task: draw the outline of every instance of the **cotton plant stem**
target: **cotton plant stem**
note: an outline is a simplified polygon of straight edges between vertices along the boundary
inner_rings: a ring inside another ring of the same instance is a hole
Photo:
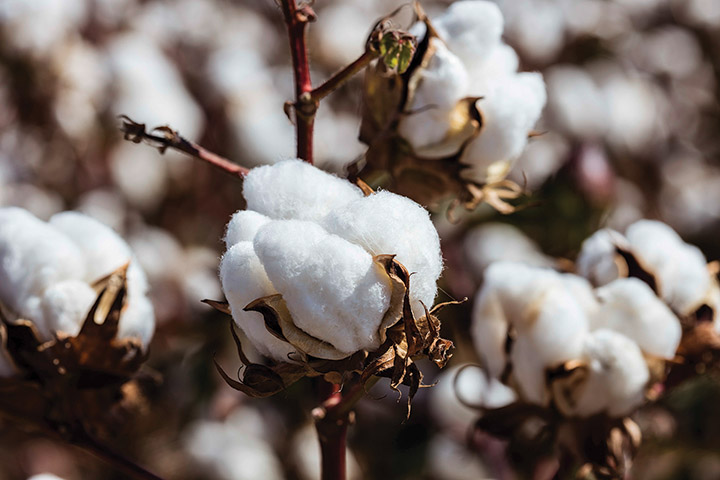
[[[241,166],[183,137],[169,127],[159,127],[147,133],[145,124],[138,123],[124,115],[120,117],[122,122],[121,130],[124,134],[124,139],[136,143],[147,142],[162,153],[169,148],[186,154],[209,164],[219,170],[236,178],[243,178],[250,170]]]
[[[327,80],[322,84],[311,91],[311,97],[315,102],[319,101],[347,82],[352,77],[363,69],[379,56],[379,52],[373,49],[367,49],[360,57]]]
[[[309,163],[313,164],[313,135],[314,119],[318,104],[311,98],[312,85],[311,81],[305,34],[306,25],[315,19],[315,15],[309,5],[305,4],[298,7],[295,0],[282,0],[281,5],[288,31],[289,42],[293,65],[296,98],[294,102],[297,143],[297,157]]]
[[[373,377],[365,383],[357,382],[346,391],[341,391],[339,385],[326,382],[322,379],[318,379],[318,388],[322,402],[320,406],[313,410],[312,414],[316,424],[321,450],[322,480],[346,480],[346,439],[348,427],[353,421],[353,410],[356,404],[379,379],[379,377]]]

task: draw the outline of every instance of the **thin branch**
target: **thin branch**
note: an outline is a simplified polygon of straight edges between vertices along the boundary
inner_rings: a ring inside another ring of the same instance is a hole
[[[186,154],[203,161],[224,172],[237,178],[243,178],[249,170],[197,144],[186,139],[167,126],[158,127],[150,131],[155,133],[147,133],[145,124],[137,123],[125,115],[121,115],[122,125],[120,129],[124,134],[124,139],[136,143],[146,142],[163,153],[169,148]]]
[[[318,107],[318,103],[311,98],[312,87],[305,35],[305,28],[308,23],[315,20],[315,14],[309,5],[303,4],[298,7],[295,0],[282,0],[281,5],[287,27],[290,47],[292,58],[296,91],[295,110],[295,120],[297,132],[297,157],[313,164],[313,137],[314,117]]]
[[[327,80],[323,84],[311,91],[311,97],[316,103],[341,86],[357,73],[367,66],[373,60],[379,56],[379,52],[373,49],[367,49],[360,57]]]

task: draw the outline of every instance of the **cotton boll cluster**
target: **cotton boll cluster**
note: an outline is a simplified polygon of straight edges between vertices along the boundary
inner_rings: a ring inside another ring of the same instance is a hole
[[[466,98],[482,98],[473,103],[482,117],[482,129],[463,149],[460,161],[471,168],[466,177],[480,183],[490,183],[503,179],[526,145],[528,136],[544,107],[546,96],[542,75],[538,73],[518,73],[518,58],[512,48],[502,42],[503,18],[496,4],[484,1],[460,1],[452,4],[445,13],[431,21],[438,37],[430,36],[422,67],[412,73],[410,82],[412,87],[404,118],[400,121],[399,132],[421,156],[435,156],[423,154],[431,148],[450,140],[463,130],[461,106]]]
[[[271,480],[284,480],[282,465],[269,441],[262,417],[255,409],[247,407],[237,409],[223,421],[202,420],[190,425],[184,437],[185,451],[196,464],[204,469],[203,479],[209,473],[218,480],[248,480],[261,478]]]
[[[220,266],[220,278],[235,321],[261,353],[277,361],[287,361],[291,352],[307,353],[319,358],[334,360],[345,358],[357,351],[378,349],[384,338],[384,319],[391,303],[392,285],[389,276],[372,258],[378,255],[390,254],[411,273],[410,302],[416,317],[424,316],[424,306],[432,305],[436,291],[436,282],[442,268],[438,237],[426,211],[411,201],[388,192],[378,192],[365,197],[359,187],[298,160],[290,160],[252,170],[245,179],[243,188],[248,210],[237,212],[230,221],[225,238],[227,249]],[[259,313],[243,309],[254,300],[280,293],[293,326],[282,327],[288,342],[271,335]]]
[[[147,297],[147,281],[144,273],[135,260],[127,244],[111,229],[87,216],[74,212],[65,212],[55,215],[46,223],[36,218],[28,212],[18,208],[2,208],[0,213],[0,301],[13,316],[31,321],[43,341],[51,340],[57,335],[73,336],[77,334],[97,296],[93,284],[129,263],[127,274],[128,295],[119,326],[118,336],[137,338],[145,348],[152,337],[155,322],[152,304]]]
[[[672,310],[682,318],[687,318],[694,315],[704,306],[711,309],[714,319],[720,306],[720,290],[717,281],[708,269],[705,257],[697,247],[685,243],[671,227],[658,221],[642,220],[629,226],[624,235],[612,230],[601,230],[585,241],[578,257],[577,266],[579,273],[587,277],[597,286],[607,285],[622,276],[635,275],[649,283]]]
[[[681,337],[681,326],[678,318],[655,294],[648,285],[635,278],[619,278],[594,291],[588,281],[578,276],[511,262],[497,262],[486,270],[484,283],[477,295],[473,315],[472,332],[476,347],[489,374],[513,387],[522,400],[546,407],[553,406],[568,417],[586,417],[603,413],[613,417],[621,417],[630,413],[643,403],[651,378],[647,359],[673,359]]]

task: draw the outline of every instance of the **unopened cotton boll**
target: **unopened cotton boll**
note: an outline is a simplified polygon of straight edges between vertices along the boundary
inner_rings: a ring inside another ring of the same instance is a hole
[[[655,294],[645,282],[635,278],[617,279],[596,291],[601,303],[601,307],[594,322],[596,328],[603,327],[608,328],[623,334],[635,342],[646,353],[667,359],[674,357],[682,335],[682,330],[679,320],[673,313]]]
[[[381,340],[378,333],[383,317],[389,306],[391,289],[389,279],[381,267],[374,263],[371,255],[361,247],[329,233],[317,224],[294,220],[272,222],[261,228],[254,240],[255,251],[260,259],[271,282],[283,295],[296,325],[307,333],[330,344],[348,356],[356,351],[365,349],[374,350],[380,346]]]
[[[644,395],[649,379],[649,372],[642,354],[636,343],[619,333],[604,328],[593,332],[586,337],[582,357],[587,365],[587,377],[584,384],[579,386],[580,390],[568,413],[584,417],[604,412],[613,417],[621,417],[630,413],[644,402]]]
[[[247,202],[247,208],[274,219],[292,219],[318,221],[325,217],[331,210],[363,196],[361,190],[347,181],[326,173],[305,162],[298,160],[282,161],[275,169],[270,165],[252,169],[243,181],[243,195]]]

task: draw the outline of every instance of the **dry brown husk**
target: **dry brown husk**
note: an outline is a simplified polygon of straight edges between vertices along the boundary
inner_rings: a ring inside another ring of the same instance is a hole
[[[0,378],[0,414],[25,425],[47,431],[59,432],[70,438],[86,438],[88,432],[105,437],[118,428],[129,411],[139,409],[145,402],[139,387],[141,383],[158,380],[152,375],[139,373],[146,358],[141,342],[133,338],[116,339],[127,292],[126,265],[94,285],[99,293],[78,334],[71,336],[59,332],[53,340],[42,342],[32,322],[15,316],[0,304],[0,333],[3,344],[18,371],[15,376]]]
[[[216,366],[223,379],[233,388],[253,397],[268,397],[283,390],[301,378],[321,376],[331,383],[341,383],[346,376],[356,374],[364,384],[374,375],[391,379],[391,387],[397,391],[400,384],[409,385],[408,405],[417,391],[422,385],[422,374],[415,363],[417,358],[428,358],[442,368],[451,356],[452,342],[440,337],[440,322],[434,314],[446,304],[436,306],[419,319],[414,317],[410,304],[409,294],[410,276],[405,267],[396,260],[394,255],[377,255],[373,261],[387,273],[392,289],[390,306],[385,314],[378,333],[383,344],[374,352],[359,351],[352,354],[341,352],[331,345],[304,332],[295,325],[281,295],[277,294],[260,298],[250,303],[244,310],[262,313],[267,331],[296,347],[296,354],[286,362],[274,362],[263,365],[251,362],[244,353],[232,319],[230,325],[232,334],[243,369],[241,378],[233,379],[216,362]],[[222,311],[227,312],[224,302],[207,302]]]
[[[385,66],[380,60],[366,69],[360,140],[369,146],[364,158],[364,167],[360,172],[367,178],[379,178],[389,173],[390,183],[385,187],[427,206],[433,205],[448,197],[455,198],[447,214],[451,215],[459,205],[470,211],[482,203],[487,203],[502,213],[512,213],[516,208],[507,201],[521,197],[526,192],[518,185],[502,178],[490,179],[485,183],[474,182],[467,177],[470,166],[461,162],[466,146],[482,133],[483,116],[477,105],[479,98],[470,97],[459,100],[452,115],[452,124],[446,137],[441,141],[420,149],[415,149],[397,133],[398,125],[403,116],[414,114],[409,110],[415,93],[422,80],[422,71],[429,63],[435,53],[434,43],[431,39],[442,41],[419,4],[415,3],[416,19],[425,23],[428,32],[419,44],[409,68],[401,75]],[[360,168],[356,165],[350,167],[350,171],[356,171]]]

